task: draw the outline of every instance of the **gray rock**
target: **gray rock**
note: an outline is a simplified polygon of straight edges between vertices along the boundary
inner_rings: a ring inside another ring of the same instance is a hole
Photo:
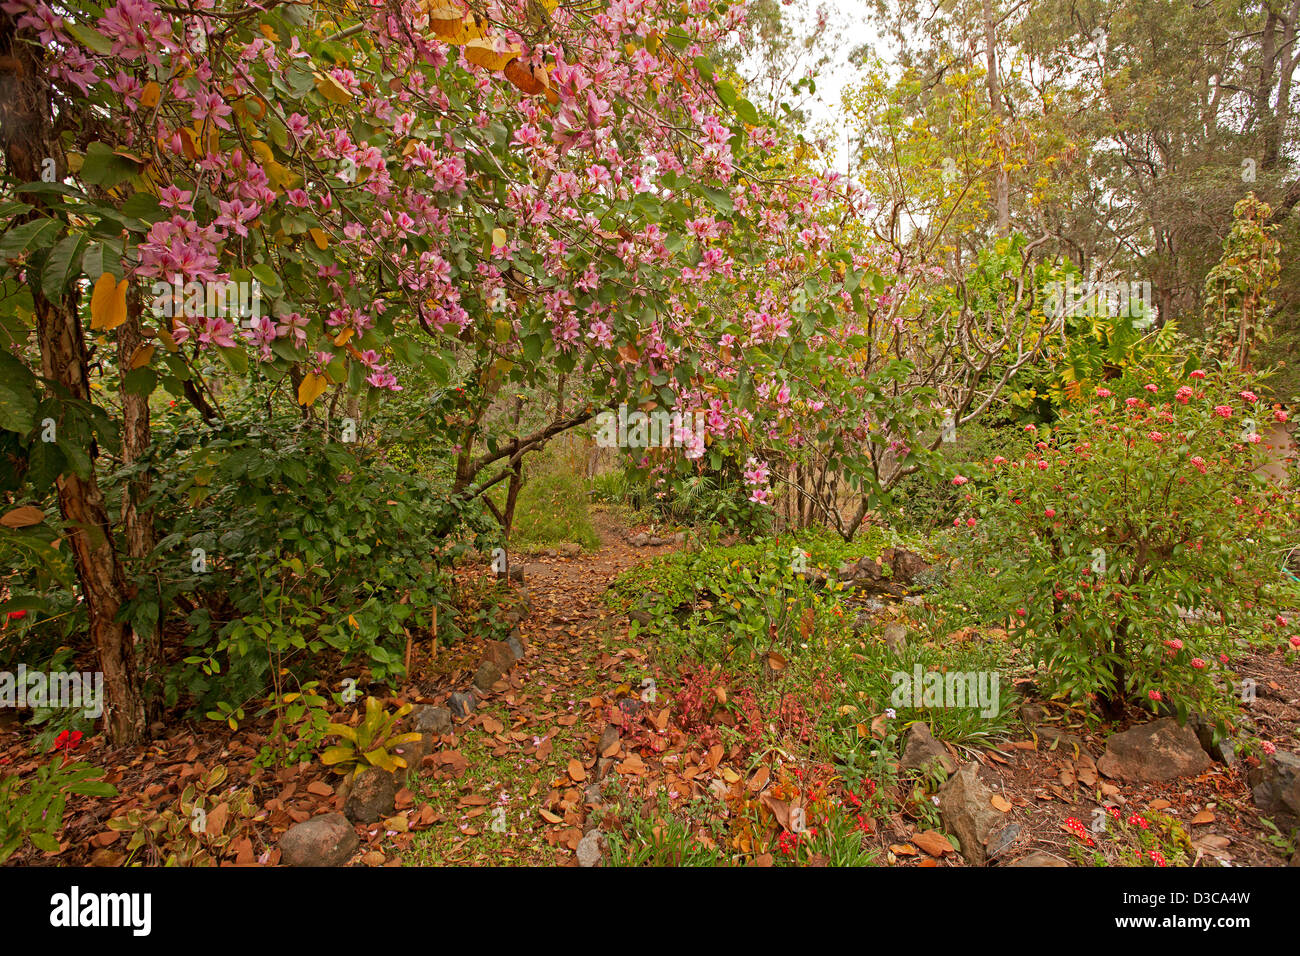
[[[600,865],[602,854],[601,831],[593,829],[585,835],[579,843],[576,853],[580,867],[594,867]]]
[[[920,606],[924,604],[924,597],[921,595],[908,595],[903,597],[903,602],[909,605],[916,606]]]
[[[411,716],[411,726],[414,731],[427,735],[438,736],[452,732],[452,714],[446,707],[423,705],[414,710]]]
[[[370,767],[354,778],[345,803],[344,812],[349,820],[365,824],[372,824],[394,813],[396,788],[394,774],[377,767]]]
[[[509,581],[522,585],[525,580],[525,575],[523,566],[511,566],[509,569]]]
[[[582,552],[582,546],[574,542],[561,542],[558,546],[558,551],[560,556],[572,558],[580,556]]]
[[[982,866],[990,860],[989,845],[1001,852],[1011,842],[1000,834],[1006,822],[1004,815],[991,805],[992,792],[978,777],[978,763],[972,761],[954,774],[939,790],[939,803],[940,815],[946,831],[958,839],[962,855],[967,863],[974,866]]]
[[[448,701],[450,712],[458,718],[465,718],[474,711],[476,704],[475,695],[471,692],[453,692]]]
[[[1012,845],[1021,832],[1021,826],[1016,823],[1009,823],[990,836],[986,845],[986,854],[989,860],[998,858],[1006,852]]]
[[[1069,867],[1069,863],[1050,853],[1040,850],[1036,850],[1022,858],[1007,865],[1011,867]]]
[[[900,764],[901,769],[928,772],[933,768],[940,768],[944,777],[956,771],[957,765],[942,743],[933,737],[928,724],[918,721],[910,726],[906,735],[903,755]]]
[[[1211,761],[1191,727],[1178,724],[1174,718],[1163,718],[1114,735],[1108,740],[1106,750],[1097,765],[1100,772],[1111,778],[1132,782],[1162,782],[1203,772],[1211,766]]]
[[[1229,767],[1233,765],[1236,759],[1234,742],[1228,735],[1216,740],[1217,729],[1213,720],[1194,710],[1189,716],[1188,724],[1194,731],[1203,749],[1212,759]]]
[[[511,633],[505,642],[515,661],[521,660],[525,655],[525,648],[517,632]]]
[[[897,654],[906,648],[907,629],[903,625],[893,622],[884,629],[883,638],[891,653]]]
[[[602,786],[600,780],[593,780],[587,784],[584,793],[584,803],[589,806],[600,806],[603,802]]]
[[[1031,729],[1037,727],[1046,716],[1046,710],[1042,705],[1031,702],[1025,702],[1019,709],[1019,715],[1023,723]]]
[[[649,625],[653,619],[649,613],[643,610],[637,609],[633,609],[628,613],[629,618],[645,626]]]
[[[1264,815],[1270,816],[1284,833],[1293,828],[1300,827],[1300,757],[1293,753],[1280,750],[1266,757],[1260,767],[1251,769],[1249,777],[1255,804]]]
[[[398,745],[394,748],[394,752],[402,756],[406,763],[405,774],[409,776],[418,772],[424,756],[431,751],[431,747],[426,746],[426,736],[422,735],[418,740]]]
[[[648,544],[650,537],[646,532],[640,532],[628,540],[630,544],[635,547],[643,547]]]
[[[686,541],[687,536],[685,532],[678,532],[673,535],[672,542],[675,545],[684,545]]]
[[[292,826],[280,837],[281,859],[284,864],[290,866],[332,867],[344,864],[359,848],[360,842],[353,826],[343,814],[335,812],[318,816]]]

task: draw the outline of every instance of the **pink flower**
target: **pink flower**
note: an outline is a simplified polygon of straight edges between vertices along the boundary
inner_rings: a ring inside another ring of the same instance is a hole
[[[1017,616],[1022,618],[1026,616],[1026,612],[1024,608],[1017,608],[1015,612]]]
[[[1056,515],[1055,509],[1047,508],[1044,513],[1048,519],[1054,518]]]
[[[1261,746],[1266,755],[1273,755],[1276,751],[1276,745],[1269,741],[1262,741]]]
[[[1148,391],[1152,393],[1156,393],[1159,387],[1152,383],[1148,383],[1143,387]]]
[[[1201,456],[1193,456],[1189,461],[1191,465],[1195,468],[1202,474],[1206,474],[1206,462]]]
[[[1247,390],[1243,390],[1239,394],[1242,399],[1249,403],[1257,403],[1258,397],[1254,392]]]
[[[1149,699],[1153,701],[1161,701],[1162,697],[1161,693],[1157,690],[1151,690],[1148,694]]]
[[[1224,418],[1230,418],[1232,414],[1232,410],[1230,406],[1222,405],[1214,406],[1214,413]]]
[[[1188,386],[1182,386],[1177,391],[1175,395],[1176,400],[1185,405],[1193,395],[1195,390]]]
[[[1206,666],[1206,662],[1198,657],[1192,659],[1190,663],[1194,669],[1202,669]]]
[[[1279,627],[1285,627],[1287,624],[1287,620],[1280,614],[1275,617],[1275,621]]]
[[[1113,393],[1110,390],[1103,387],[1098,387],[1096,390],[1096,396],[1102,398],[1106,398],[1111,397]]]
[[[1167,437],[1162,433],[1157,431],[1153,431],[1148,433],[1147,437],[1155,443],[1160,443]]]
[[[1289,640],[1290,645],[1294,648],[1300,649],[1300,636],[1292,636]]]
[[[1125,405],[1130,408],[1133,408],[1138,406],[1143,403],[1140,399],[1132,397],[1125,399]]]
[[[977,523],[977,519],[973,517],[968,518],[966,523],[968,527],[974,527]],[[1300,638],[1292,638],[1293,642],[1299,642]],[[1297,646],[1300,646],[1300,642],[1298,644]]]
[[[1288,419],[1288,413],[1280,409],[1276,409],[1274,412],[1274,417],[1275,421],[1282,423],[1286,422]]]
[[[995,465],[1005,464],[1007,460],[1002,456],[998,455],[993,458],[991,462]]]
[[[952,484],[959,487],[967,483],[968,483],[969,479],[961,475],[958,475],[952,479]]]
[[[1188,376],[1194,380],[1199,380],[1204,379],[1206,374],[1203,370],[1198,369],[1190,372]]]

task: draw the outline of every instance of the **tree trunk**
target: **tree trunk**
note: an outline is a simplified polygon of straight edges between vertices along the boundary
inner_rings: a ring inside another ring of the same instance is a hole
[[[1006,117],[1002,105],[996,50],[996,27],[992,0],[983,0],[983,19],[987,76],[987,87],[991,110],[996,124],[995,179],[995,195],[998,236],[1006,236],[1010,233],[1009,180],[1005,165],[1003,154],[1006,141],[1005,132]]]
[[[141,742],[148,728],[131,631],[116,619],[126,598],[125,577],[115,550],[103,492],[96,479],[92,447],[90,475],[84,479],[68,472],[57,480],[59,502],[87,610],[91,639],[99,657],[106,693],[105,720],[110,741],[118,746]],[[41,160],[61,154],[52,126],[52,110],[41,45],[17,41],[14,19],[0,12],[0,67],[8,81],[4,98],[0,98],[0,133],[8,174],[18,182],[38,182]],[[74,399],[91,402],[85,343],[77,307],[79,295],[74,286],[53,301],[45,297],[37,280],[31,283],[43,375],[62,386]],[[32,194],[30,201],[38,207],[44,205],[39,194]],[[27,214],[28,220],[41,215],[38,208]]]

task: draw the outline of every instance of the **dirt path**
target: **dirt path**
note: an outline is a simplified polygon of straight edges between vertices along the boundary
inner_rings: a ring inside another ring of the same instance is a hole
[[[624,670],[635,655],[626,653],[626,618],[612,616],[601,597],[618,573],[673,548],[629,546],[623,531],[607,519],[597,522],[603,543],[600,550],[573,558],[534,556],[523,564],[532,611],[519,627],[528,652],[506,677],[469,718],[455,723],[454,733],[425,764],[417,785],[398,801],[409,800],[431,825],[415,834],[398,836],[385,850],[407,865],[537,865],[574,864],[586,817],[585,790],[593,782],[597,744],[607,722],[607,694],[624,679]]]

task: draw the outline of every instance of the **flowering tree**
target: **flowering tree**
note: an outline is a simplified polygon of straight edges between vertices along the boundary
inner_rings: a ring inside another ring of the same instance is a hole
[[[14,383],[0,425],[32,497],[56,484],[107,685],[110,735],[119,743],[140,738],[147,723],[131,629],[119,617],[130,589],[119,558],[120,532],[133,557],[151,548],[146,473],[128,486],[119,527],[111,517],[94,466],[100,449],[116,447],[129,465],[149,446],[150,394],[161,385],[214,421],[223,411],[206,366],[217,359],[229,375],[306,414],[405,388],[403,379],[445,387],[432,426],[458,444],[455,494],[477,495],[512,473],[528,451],[618,402],[709,412],[709,444],[744,438],[757,391],[736,366],[776,367],[797,344],[778,293],[747,335],[700,304],[709,283],[734,282],[742,297],[757,289],[775,261],[795,284],[800,269],[818,273],[818,294],[852,297],[862,275],[798,258],[827,239],[817,214],[836,184],[759,162],[777,141],[733,83],[714,76],[707,50],[741,23],[742,6],[633,0],[595,9],[581,3],[491,2],[273,3],[261,8],[215,0],[167,7],[147,0],[79,4],[75,10],[37,0],[9,0],[0,6],[0,140],[6,160],[10,225],[0,244]],[[541,382],[561,396],[549,421],[525,433],[487,412],[508,384]],[[115,377],[121,402],[107,411],[95,399],[92,372]],[[139,635],[146,668],[161,650],[155,633]],[[56,441],[42,443],[37,425],[48,414],[58,424]],[[795,309],[805,335],[815,330],[817,313]]]

